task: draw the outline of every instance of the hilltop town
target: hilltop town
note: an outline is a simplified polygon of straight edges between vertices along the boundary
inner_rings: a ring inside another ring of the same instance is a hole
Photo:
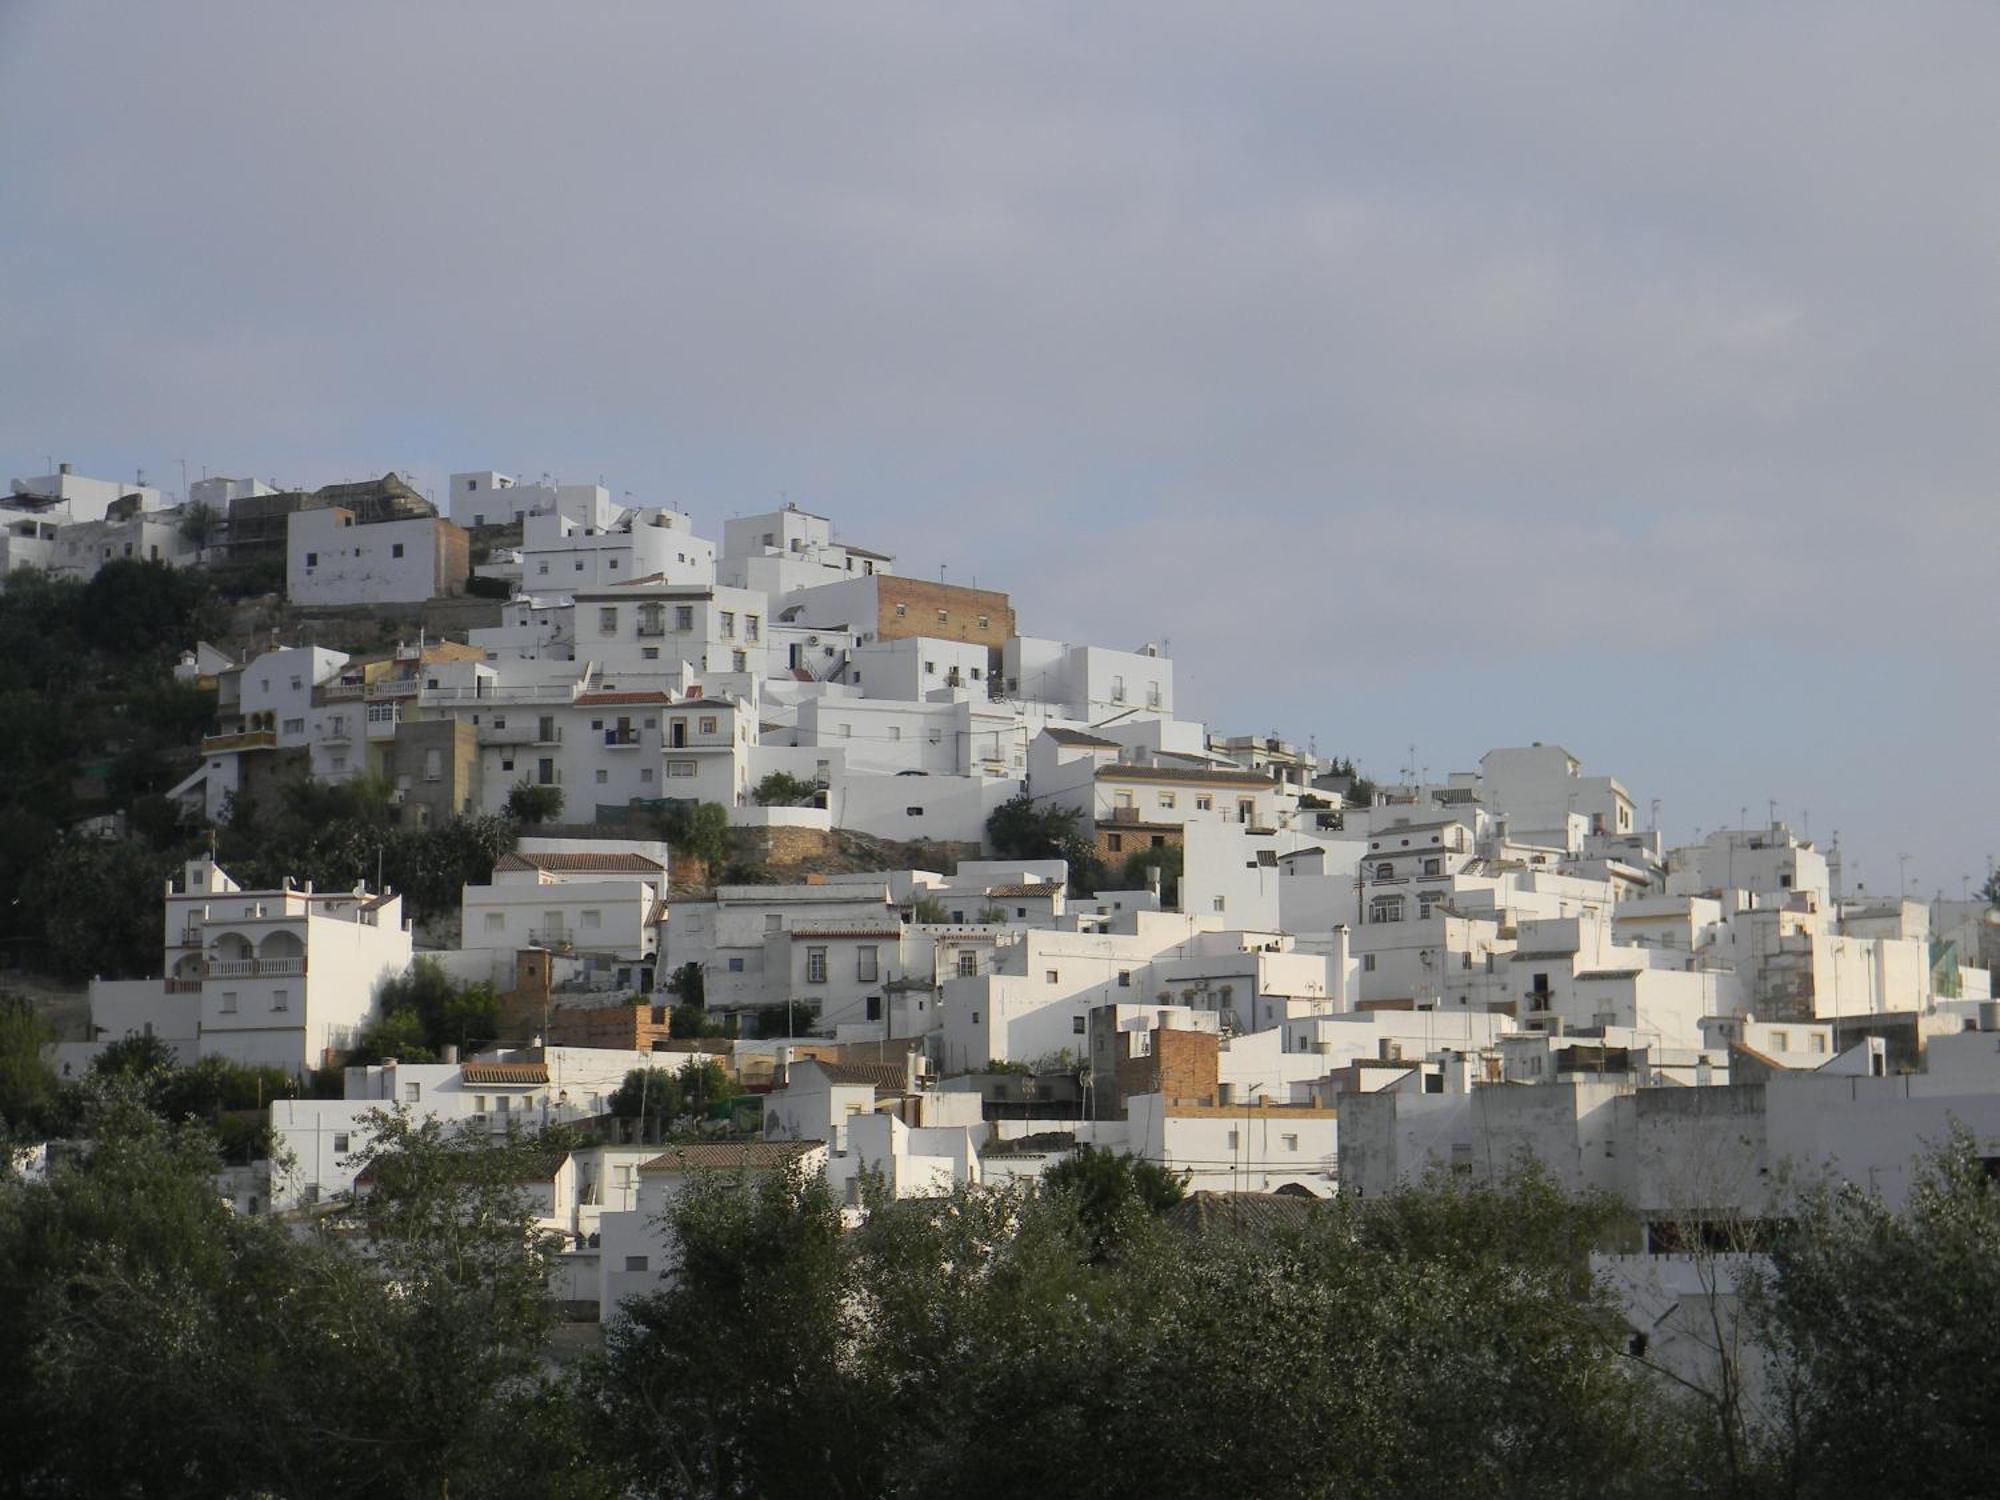
[[[103,1146],[100,1091],[138,1080],[162,1121],[212,1128],[222,1154],[202,1170],[231,1219],[362,1236],[409,1150],[492,1152],[539,1248],[533,1293],[573,1326],[610,1331],[685,1275],[684,1213],[715,1212],[713,1182],[788,1181],[849,1236],[907,1204],[961,1204],[1105,1172],[1189,1223],[1286,1224],[1412,1193],[1548,1191],[1601,1212],[1581,1250],[1632,1355],[1666,1380],[1706,1391],[1752,1275],[1827,1184],[1858,1184],[1895,1215],[1933,1189],[1934,1153],[1959,1131],[1978,1163],[2000,1163],[2000,886],[1958,902],[1849,888],[1839,854],[1774,818],[1671,847],[1634,790],[1555,743],[1502,746],[1441,779],[1370,777],[1311,745],[1189,716],[1162,644],[1068,640],[1062,620],[1022,619],[1007,593],[899,574],[891,537],[861,545],[798,505],[729,519],[709,538],[679,509],[621,503],[606,487],[455,473],[441,505],[398,476],[305,489],[204,477],[183,498],[62,468],[0,501],[0,557],[23,771],[7,809],[14,987],[88,986],[70,1031],[16,1001],[8,1032],[43,1071],[4,1102],[16,1181],[51,1184]],[[96,705],[55,710],[30,638],[74,650]]]

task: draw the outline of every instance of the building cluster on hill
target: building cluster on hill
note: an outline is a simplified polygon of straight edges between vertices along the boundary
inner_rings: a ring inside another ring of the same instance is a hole
[[[1216,1192],[1378,1193],[1432,1169],[1485,1179],[1532,1156],[1572,1187],[1613,1190],[1633,1208],[1636,1251],[1662,1256],[1727,1224],[1775,1217],[1796,1185],[1827,1169],[1899,1194],[1916,1153],[1956,1121],[2000,1154],[2000,915],[1984,901],[1925,902],[1846,889],[1838,856],[1775,820],[1670,848],[1622,785],[1553,743],[1495,749],[1465,773],[1375,788],[1277,736],[1228,736],[1180,713],[1170,657],[1026,634],[1006,593],[900,576],[891,554],[838,541],[828,520],[793,506],[728,521],[718,547],[675,510],[617,507],[602,486],[527,485],[484,471],[453,476],[447,518],[395,481],[302,494],[231,484],[219,549],[282,545],[293,600],[321,604],[430,597],[466,576],[465,537],[513,529],[478,569],[510,590],[496,624],[370,656],[281,644],[242,660],[203,646],[180,669],[216,689],[221,720],[175,797],[211,821],[293,779],[386,782],[397,817],[417,825],[506,808],[523,788],[558,791],[565,826],[520,841],[427,952],[454,979],[500,993],[502,1046],[477,1058],[350,1067],[343,1099],[285,1101],[273,1122],[289,1171],[264,1182],[262,1202],[290,1208],[354,1191],[369,1110],[391,1101],[484,1129],[603,1119],[627,1074],[656,1058],[719,1063],[756,1104],[754,1137],[667,1145],[626,1132],[564,1154],[543,1184],[549,1223],[574,1239],[564,1299],[609,1311],[668,1263],[657,1209],[701,1165],[818,1167],[859,1214],[871,1181],[898,1197],[1028,1177],[1090,1145],[1142,1156]],[[166,889],[159,977],[93,987],[94,1043],[150,1031],[179,1052],[308,1071],[338,1058],[369,1022],[381,985],[410,966],[419,940],[389,891],[242,890],[213,860],[196,860]],[[150,524],[159,496],[86,494],[68,474],[21,484],[13,515],[76,506],[47,536],[10,531],[10,558],[61,567],[68,530]],[[764,884],[700,868],[647,817],[704,803],[764,841]],[[959,846],[940,867],[812,873],[812,854],[841,834]],[[675,1039],[668,1011],[692,994],[728,1035]]]

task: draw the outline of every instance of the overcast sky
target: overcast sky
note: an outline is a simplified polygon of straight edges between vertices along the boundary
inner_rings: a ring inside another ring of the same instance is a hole
[[[1993,777],[2000,764],[2000,426],[1991,415],[2000,368],[2000,8],[1965,5],[968,6],[0,4],[0,470],[44,473],[48,459],[179,488],[181,466],[313,485],[397,468],[434,487],[454,468],[589,480],[692,511],[700,531],[790,498],[917,572],[1011,590],[1026,632],[1117,645],[1170,639],[1185,710],[1228,732],[1277,730],[1383,774],[1471,767],[1489,745],[1556,740],[1661,810],[1672,839],[1778,810],[1823,843],[1839,828],[1852,879],[1887,892],[1907,851],[1913,889],[1955,895],[1999,847]]]

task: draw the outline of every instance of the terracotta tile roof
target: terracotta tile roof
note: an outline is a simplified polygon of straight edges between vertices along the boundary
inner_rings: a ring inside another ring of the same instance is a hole
[[[658,862],[645,856],[625,851],[607,851],[603,853],[564,852],[514,852],[502,856],[494,866],[496,871],[540,870],[555,873],[585,872],[645,875],[649,876],[663,874],[665,867]]]
[[[547,1063],[468,1062],[461,1066],[461,1081],[467,1083],[492,1084],[546,1084],[549,1078]]]
[[[553,1182],[570,1156],[568,1152],[542,1153],[525,1160],[512,1180],[523,1183]],[[446,1174],[454,1179],[473,1180],[477,1177],[470,1158],[473,1153],[467,1151],[465,1160],[449,1163]],[[372,1159],[354,1179],[358,1187],[373,1186],[377,1179],[376,1162]]]
[[[1314,1196],[1284,1192],[1219,1192],[1203,1190],[1194,1192],[1162,1214],[1162,1221],[1186,1233],[1197,1234],[1216,1231],[1264,1233],[1300,1228],[1311,1218],[1318,1200]]]
[[[1045,896],[1056,894],[1065,888],[1063,882],[1050,882],[1005,884],[988,887],[985,894],[994,897],[1012,897]]]
[[[1067,746],[1116,750],[1123,748],[1120,742],[1080,731],[1057,727],[1051,727],[1044,730],[1047,737],[1059,744]]]
[[[807,1061],[820,1070],[832,1084],[843,1086],[871,1086],[879,1093],[901,1094],[906,1091],[907,1079],[904,1067],[896,1064],[873,1064],[841,1063],[807,1058],[794,1066],[804,1066]]]
[[[578,696],[573,702],[579,707],[591,707],[633,705],[666,705],[676,701],[664,693],[656,691],[616,691],[591,693]]]
[[[1278,785],[1270,777],[1253,772],[1211,770],[1195,768],[1181,769],[1152,766],[1111,765],[1098,768],[1095,775],[1099,779],[1125,779],[1179,783],[1243,786],[1270,790]]]
[[[789,1165],[823,1146],[823,1141],[808,1140],[786,1142],[766,1141],[690,1143],[674,1146],[640,1166],[640,1173],[671,1172],[694,1170],[771,1170]]]

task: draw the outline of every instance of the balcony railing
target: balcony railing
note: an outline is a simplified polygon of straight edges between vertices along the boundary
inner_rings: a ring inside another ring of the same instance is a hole
[[[306,961],[302,956],[289,958],[210,960],[206,965],[206,975],[211,978],[274,977],[300,976],[306,973]]]
[[[272,730],[253,730],[205,737],[201,743],[201,753],[206,754],[261,749],[274,749],[276,745],[276,732]]]
[[[641,733],[636,727],[607,728],[603,733],[603,741],[606,746],[615,747],[637,747],[641,741]]]
[[[1140,822],[1140,810],[1135,807],[1116,807],[1111,810],[1109,821],[1115,824],[1134,824]]]
[[[558,951],[571,951],[574,946],[574,937],[567,928],[546,928],[532,931],[528,934],[530,945]]]

